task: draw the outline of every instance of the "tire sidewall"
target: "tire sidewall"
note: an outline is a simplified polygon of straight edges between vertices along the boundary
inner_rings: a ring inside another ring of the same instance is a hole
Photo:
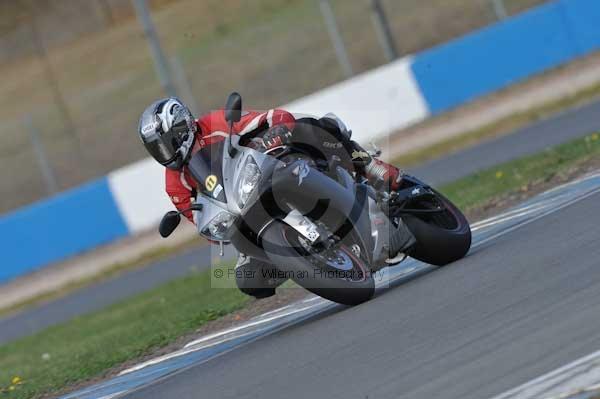
[[[424,262],[438,266],[443,266],[453,262],[462,258],[467,254],[470,248],[472,239],[470,226],[468,221],[464,215],[453,203],[440,193],[434,190],[438,197],[455,217],[459,226],[453,230],[447,230],[426,222],[413,215],[406,215],[401,218],[411,231],[415,237],[417,242],[410,255],[414,258]]]
[[[368,300],[374,295],[375,283],[372,273],[365,262],[357,258],[350,252],[345,251],[353,260],[353,262],[359,261],[367,272],[362,281],[349,281],[344,279],[332,278],[310,262],[308,258],[300,255],[286,237],[286,225],[276,220],[263,234],[263,246],[268,257],[280,270],[288,274],[297,283],[308,290],[326,299],[346,305],[356,305]]]

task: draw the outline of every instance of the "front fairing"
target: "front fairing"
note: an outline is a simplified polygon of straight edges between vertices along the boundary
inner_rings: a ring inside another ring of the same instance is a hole
[[[222,147],[221,174],[214,186],[222,185],[227,202],[222,202],[203,191],[196,202],[202,205],[203,210],[195,213],[196,224],[201,235],[211,240],[238,242],[242,236],[248,241],[258,243],[264,227],[268,225],[275,219],[283,219],[291,211],[295,209],[312,220],[322,222],[342,238],[350,234],[360,241],[360,246],[366,250],[367,256],[371,261],[375,239],[372,235],[372,228],[369,216],[369,200],[365,186],[356,184],[353,178],[343,168],[338,168],[338,180],[333,179],[310,167],[306,160],[295,161],[287,164],[275,158],[247,147],[238,146],[239,136],[232,136],[232,144],[236,150],[233,157],[229,155],[226,144]],[[249,158],[258,166],[261,176],[252,193],[243,206],[240,206],[239,186]],[[218,238],[210,233],[210,227],[215,218],[224,218],[225,213],[232,221],[227,232]]]
[[[255,204],[265,188],[269,186],[272,173],[276,166],[282,163],[277,159],[247,147],[238,146],[239,136],[232,136],[232,144],[236,149],[236,153],[232,158],[228,153],[226,143],[218,143],[222,145],[211,150],[210,167],[204,154],[204,167],[197,159],[195,163],[198,167],[189,169],[196,180],[206,183],[206,179],[211,178],[211,187],[206,187],[206,184],[200,189],[196,203],[202,205],[203,210],[194,214],[195,220],[199,233],[207,239],[219,241],[229,241],[246,214],[256,210]],[[250,156],[261,172],[261,177],[255,189],[242,207],[240,206],[238,185],[241,181],[242,174],[245,172],[244,168]],[[208,226],[219,214],[225,212],[235,219],[225,237],[215,237],[207,233]],[[220,158],[216,157],[217,152]],[[214,194],[218,191],[218,195]]]
[[[233,233],[231,228],[224,235],[217,236],[212,233],[210,226],[220,215],[224,214],[229,216],[232,220],[232,226],[235,225],[235,221],[237,220],[238,216],[228,211],[226,204],[215,200],[203,194],[197,197],[195,203],[202,205],[202,211],[194,211],[194,218],[199,234],[204,237],[213,241],[229,241]]]
[[[223,170],[222,165],[223,143],[221,142],[203,148],[194,153],[188,163],[187,167],[194,179],[199,183],[198,188],[198,192],[210,198],[213,198],[221,202],[226,202],[227,199],[223,185]]]
[[[272,185],[279,203],[289,204],[291,208],[295,209],[312,220],[322,222],[337,236],[343,240],[350,236],[360,241],[360,245],[366,252],[367,257],[371,260],[373,245],[373,238],[371,232],[371,223],[369,217],[369,198],[366,186],[357,184],[347,171],[340,167],[337,168],[338,179],[336,180],[312,168],[302,159],[278,169],[273,176]]]

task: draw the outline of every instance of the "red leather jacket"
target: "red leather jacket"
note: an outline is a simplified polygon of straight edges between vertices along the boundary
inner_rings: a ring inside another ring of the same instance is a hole
[[[264,130],[284,123],[291,131],[295,124],[295,118],[287,111],[276,109],[262,113],[254,111],[245,111],[240,121],[234,124],[233,130],[234,134],[242,135],[259,129]],[[179,170],[166,169],[166,191],[176,208],[181,211],[191,206],[196,184],[189,173],[186,166]],[[222,141],[228,136],[229,126],[225,119],[223,109],[209,113],[197,120],[198,130],[196,142],[192,151],[196,151],[201,148]],[[184,215],[193,222],[192,212],[188,211]]]

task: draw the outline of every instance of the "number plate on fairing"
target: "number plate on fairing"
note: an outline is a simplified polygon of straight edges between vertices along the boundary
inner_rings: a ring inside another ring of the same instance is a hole
[[[293,210],[282,220],[287,224],[293,228],[304,237],[313,243],[320,237],[320,232],[319,234],[318,228],[314,223],[304,216],[297,210]]]

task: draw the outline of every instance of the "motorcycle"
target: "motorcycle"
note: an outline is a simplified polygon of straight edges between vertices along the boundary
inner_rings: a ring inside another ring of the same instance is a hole
[[[378,192],[337,163],[335,159],[315,161],[310,150],[290,144],[265,152],[241,144],[242,136],[229,134],[222,142],[204,148],[193,155],[188,164],[190,173],[199,184],[197,198],[191,208],[200,235],[223,246],[230,243],[239,251],[270,264],[308,290],[324,298],[347,305],[356,305],[371,299],[375,290],[375,273],[383,268],[396,265],[404,259],[390,259],[390,238],[403,223],[417,241],[408,254],[413,258],[438,266],[444,266],[466,256],[471,244],[471,231],[468,221],[458,208],[432,187],[412,176],[403,175],[400,189],[392,194]],[[232,92],[225,105],[225,116],[231,132],[235,123],[240,121],[242,114],[242,97]],[[161,235],[166,238],[177,228],[183,212],[170,211],[163,217],[159,229]]]

